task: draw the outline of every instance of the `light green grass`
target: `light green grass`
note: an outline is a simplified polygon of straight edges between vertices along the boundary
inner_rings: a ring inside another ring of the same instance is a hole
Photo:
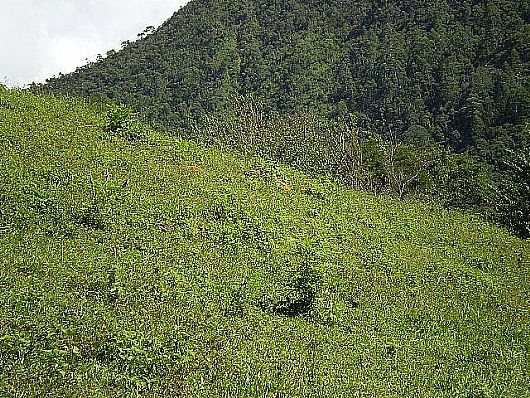
[[[292,169],[253,158],[244,158],[151,132],[144,141],[130,142],[105,132],[105,112],[95,104],[0,89],[0,396],[12,397],[156,397],[340,397],[530,397],[530,244],[478,219],[428,204],[403,202],[344,189],[323,178],[310,177]],[[291,317],[275,313],[262,304],[284,300],[303,265],[319,278],[312,286],[316,294],[310,314]]]

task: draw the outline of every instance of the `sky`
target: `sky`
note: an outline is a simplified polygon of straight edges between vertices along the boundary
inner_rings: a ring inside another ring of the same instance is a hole
[[[176,11],[188,0],[0,0],[0,82],[9,86],[21,86],[33,82],[41,82],[54,75],[71,72],[90,61],[95,61],[98,54],[104,55],[111,49],[119,50],[124,40],[136,40],[138,34],[151,25],[157,27],[170,17]]]

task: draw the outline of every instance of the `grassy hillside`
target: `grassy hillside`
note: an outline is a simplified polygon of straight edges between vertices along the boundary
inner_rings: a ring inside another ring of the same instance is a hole
[[[128,133],[132,124],[109,133],[104,110],[99,105],[0,89],[0,363],[0,397],[233,396],[287,397],[324,396],[520,397],[530,395],[530,244],[476,218],[424,204],[404,202],[349,190],[280,165],[218,151],[150,132],[142,136]]]

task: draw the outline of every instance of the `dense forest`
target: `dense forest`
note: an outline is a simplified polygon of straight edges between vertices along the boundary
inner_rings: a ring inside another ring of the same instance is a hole
[[[271,138],[285,140],[285,135],[308,137],[294,132],[292,128],[277,128],[292,123],[306,130],[307,120],[316,120],[308,130],[320,131],[321,120],[346,126],[342,131],[355,131],[355,135],[421,148],[434,146],[470,157],[473,170],[483,167],[497,194],[488,200],[498,203],[500,186],[505,183],[501,196],[507,198],[516,191],[518,196],[506,199],[504,208],[494,211],[522,214],[520,194],[529,191],[528,140],[528,122],[530,118],[530,2],[514,0],[419,1],[375,0],[340,1],[288,0],[279,1],[254,0],[193,0],[157,29],[148,27],[135,42],[124,42],[120,52],[112,51],[71,74],[51,79],[47,82],[48,90],[86,96],[104,96],[137,109],[155,125],[192,135],[195,130],[219,135],[225,141],[241,143],[243,137],[226,136],[228,114],[246,123],[251,119],[257,122],[260,131],[279,131],[284,135]],[[273,155],[282,160],[300,155],[278,150]],[[483,205],[474,192],[471,199],[455,200],[460,205],[466,202]],[[254,140],[268,150],[271,136]],[[380,158],[388,158],[389,148],[379,146]],[[377,172],[378,156],[372,156],[371,173]],[[321,135],[319,140],[328,146],[325,152],[336,152]],[[521,229],[528,235],[528,220],[523,220]],[[338,147],[346,148],[341,132]],[[327,166],[333,172],[341,165],[334,164]],[[386,186],[392,178],[385,172]],[[299,159],[289,163],[305,163]],[[442,180],[452,177],[446,173]],[[284,142],[283,147],[294,147]]]

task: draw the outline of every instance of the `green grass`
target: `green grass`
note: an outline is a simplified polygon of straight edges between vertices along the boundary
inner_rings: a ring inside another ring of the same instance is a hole
[[[323,178],[316,178],[277,164],[218,151],[149,131],[142,140],[131,141],[105,131],[106,117],[101,105],[0,89],[0,397],[167,397],[171,396],[314,397],[521,397],[530,395],[530,244],[476,218],[429,204],[400,201],[345,189]],[[305,300],[306,308],[297,312],[294,305]]]

